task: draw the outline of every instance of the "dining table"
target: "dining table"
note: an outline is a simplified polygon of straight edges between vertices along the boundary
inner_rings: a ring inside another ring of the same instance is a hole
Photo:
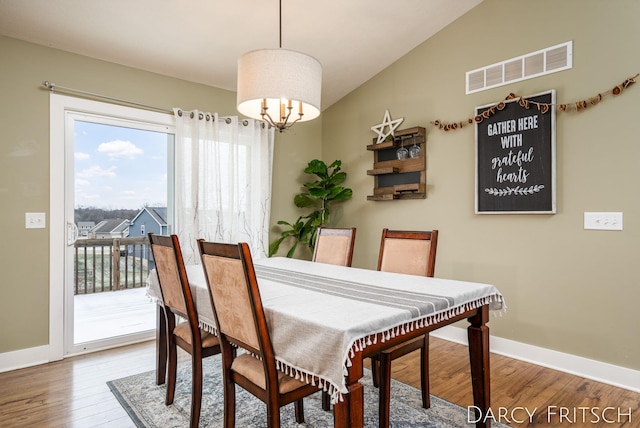
[[[483,283],[410,275],[326,264],[284,257],[259,258],[253,262],[276,358],[278,369],[328,392],[334,404],[334,427],[363,427],[364,413],[364,394],[361,382],[365,359],[387,348],[464,319],[468,320],[468,343],[476,427],[490,427],[489,329],[487,325],[490,311],[500,312],[506,309],[503,296],[495,286]],[[201,329],[217,334],[206,278],[201,265],[187,265],[186,270]],[[156,354],[157,373],[156,382],[161,385],[165,381],[167,333],[161,293],[156,272],[151,270],[147,286],[147,294],[158,303]]]

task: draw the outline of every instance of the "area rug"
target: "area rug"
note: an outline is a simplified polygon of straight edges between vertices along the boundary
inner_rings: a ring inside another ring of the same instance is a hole
[[[189,423],[191,391],[191,369],[190,362],[180,363],[178,370],[178,377],[174,403],[168,407],[164,404],[166,389],[164,385],[159,386],[155,384],[155,372],[153,371],[107,382],[111,390],[137,427],[150,428],[188,427]],[[391,427],[455,428],[475,426],[468,419],[467,409],[448,402],[432,395],[430,409],[422,409],[420,390],[394,380],[391,387]],[[223,427],[223,407],[220,360],[220,354],[204,359],[203,369],[204,375],[204,386],[200,424],[202,428]],[[305,427],[333,427],[333,412],[321,410],[321,394],[317,393],[304,399],[305,424],[295,423],[293,404],[281,408],[281,426],[286,428]],[[266,408],[264,404],[238,386],[236,392],[236,426],[243,428],[266,427]],[[365,369],[365,375],[361,381],[364,385],[365,405],[365,427],[378,427],[378,390],[372,386],[370,371]],[[494,421],[492,427],[506,427]]]

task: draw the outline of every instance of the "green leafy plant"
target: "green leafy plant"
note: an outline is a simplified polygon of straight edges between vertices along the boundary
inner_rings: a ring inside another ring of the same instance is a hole
[[[294,197],[294,204],[300,208],[314,208],[309,214],[301,216],[294,222],[278,221],[278,225],[286,227],[281,233],[280,237],[269,244],[269,257],[276,253],[284,240],[293,240],[293,244],[287,253],[286,257],[292,257],[299,244],[307,245],[312,252],[315,244],[317,229],[329,222],[330,208],[334,203],[348,200],[352,195],[352,190],[341,185],[346,179],[347,174],[341,170],[341,160],[335,160],[329,167],[321,160],[313,159],[304,170],[305,174],[311,174],[317,177],[316,181],[304,183],[305,190]]]

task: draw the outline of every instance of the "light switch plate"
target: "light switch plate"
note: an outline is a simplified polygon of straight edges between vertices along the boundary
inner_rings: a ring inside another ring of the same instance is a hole
[[[25,213],[25,228],[29,229],[32,228],[46,228],[46,213]]]
[[[599,230],[623,230],[623,212],[584,212],[584,229]]]

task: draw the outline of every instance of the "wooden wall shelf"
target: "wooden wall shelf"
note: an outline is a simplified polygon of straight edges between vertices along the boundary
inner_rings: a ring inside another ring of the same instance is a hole
[[[426,198],[426,133],[424,127],[414,127],[395,132],[393,140],[375,144],[376,138],[373,139],[373,144],[367,146],[367,150],[372,151],[374,155],[373,169],[367,171],[367,175],[373,176],[375,181],[373,195],[366,196],[368,200],[377,201],[384,201],[400,199],[420,199]],[[420,157],[397,160],[396,152],[403,144],[408,150],[413,144],[413,137],[415,137],[415,142],[420,148]]]
[[[395,167],[377,167],[377,168],[370,170],[367,171],[367,175],[371,175],[371,176],[387,174],[397,173],[399,172],[399,168]]]

